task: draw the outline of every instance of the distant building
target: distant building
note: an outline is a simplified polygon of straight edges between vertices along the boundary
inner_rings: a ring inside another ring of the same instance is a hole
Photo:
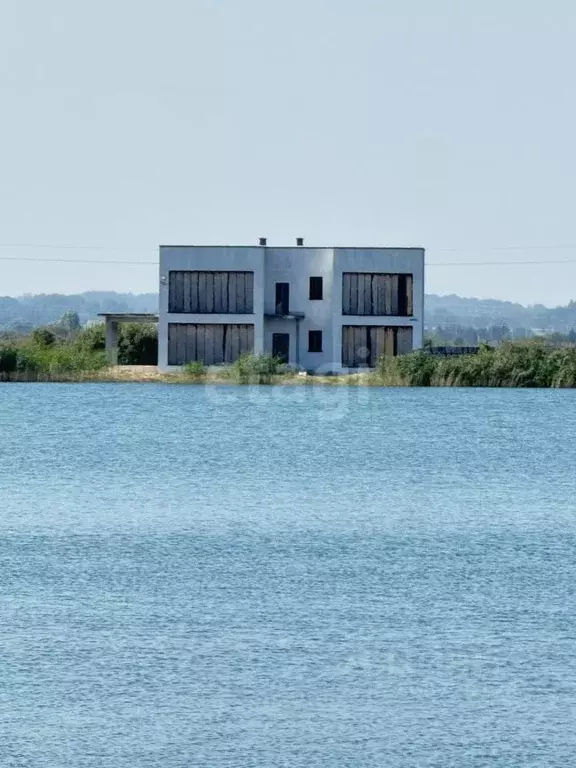
[[[373,367],[380,356],[402,354],[423,346],[424,250],[419,248],[307,248],[300,239],[295,247],[268,247],[264,239],[259,246],[160,246],[159,368],[169,370],[197,360],[209,365],[232,363],[245,353],[267,353],[277,356],[294,367],[312,371],[335,372],[362,367]]]

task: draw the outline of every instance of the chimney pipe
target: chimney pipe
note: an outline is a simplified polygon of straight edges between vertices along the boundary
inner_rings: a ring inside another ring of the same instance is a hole
[[[267,238],[262,237],[260,238],[259,239],[259,245],[262,246],[266,246],[267,244]]]
[[[300,237],[299,236],[296,240],[296,243],[297,247],[303,247],[304,245],[304,238]]]

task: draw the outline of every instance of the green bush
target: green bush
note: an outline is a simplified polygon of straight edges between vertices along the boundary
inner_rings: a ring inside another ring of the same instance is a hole
[[[17,371],[22,374],[36,374],[40,372],[47,372],[49,369],[49,362],[50,358],[53,353],[52,349],[42,347],[42,346],[31,344],[23,344],[18,348],[17,355]]]
[[[557,369],[555,370],[553,380],[551,386],[558,388],[576,388],[576,348],[564,348],[556,351],[557,355]]]
[[[120,365],[157,365],[158,359],[158,339],[157,326],[153,324],[142,324],[135,323],[131,324],[121,324],[119,330],[118,357],[118,361]]]
[[[18,351],[15,345],[9,344],[3,344],[0,348],[0,377],[5,378],[9,378],[10,374],[14,373],[17,369],[18,357]]]
[[[62,374],[73,375],[94,373],[103,369],[106,365],[105,354],[102,352],[87,352],[73,345],[63,345],[56,348],[54,352],[47,361],[48,370],[50,374]]]
[[[232,365],[231,372],[232,378],[242,383],[270,384],[274,376],[278,375],[286,371],[286,365],[277,358],[267,354],[252,355],[254,354],[247,354],[239,357],[236,362]]]
[[[33,331],[32,335],[32,339],[35,344],[42,347],[48,347],[54,345],[56,338],[55,334],[46,328],[38,328]]]
[[[80,348],[92,352],[105,350],[105,327],[104,323],[99,323],[83,328],[76,339],[76,345]]]
[[[187,377],[194,379],[200,379],[206,375],[206,367],[203,362],[199,361],[194,361],[187,363],[184,367],[184,372]]]
[[[118,330],[118,361],[120,365],[157,365],[158,357],[158,337],[156,324],[142,324],[134,323],[132,324],[120,324]],[[92,352],[105,350],[105,325],[101,323],[83,329],[77,337],[76,344],[82,348]]]

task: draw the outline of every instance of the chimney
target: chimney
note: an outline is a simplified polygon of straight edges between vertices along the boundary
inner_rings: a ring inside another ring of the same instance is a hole
[[[296,238],[296,243],[297,247],[303,247],[304,245],[304,238],[300,237]]]
[[[260,238],[259,239],[259,245],[262,246],[266,246],[267,244],[267,238],[262,237]]]

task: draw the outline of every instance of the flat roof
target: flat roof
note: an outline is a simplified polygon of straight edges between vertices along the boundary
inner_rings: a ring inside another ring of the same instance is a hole
[[[158,322],[159,318],[158,313],[121,313],[98,313],[98,316],[118,322],[132,322],[141,323],[152,322],[150,323]]]
[[[222,244],[218,245],[186,244],[160,244],[158,248],[204,248],[202,249],[214,248],[255,249],[271,249],[312,250],[324,250],[328,249],[345,250],[393,250],[397,251],[408,250],[425,250],[425,246],[346,246],[306,245],[302,246],[292,245],[277,245],[269,244],[265,246],[257,244],[251,245],[245,245]]]

